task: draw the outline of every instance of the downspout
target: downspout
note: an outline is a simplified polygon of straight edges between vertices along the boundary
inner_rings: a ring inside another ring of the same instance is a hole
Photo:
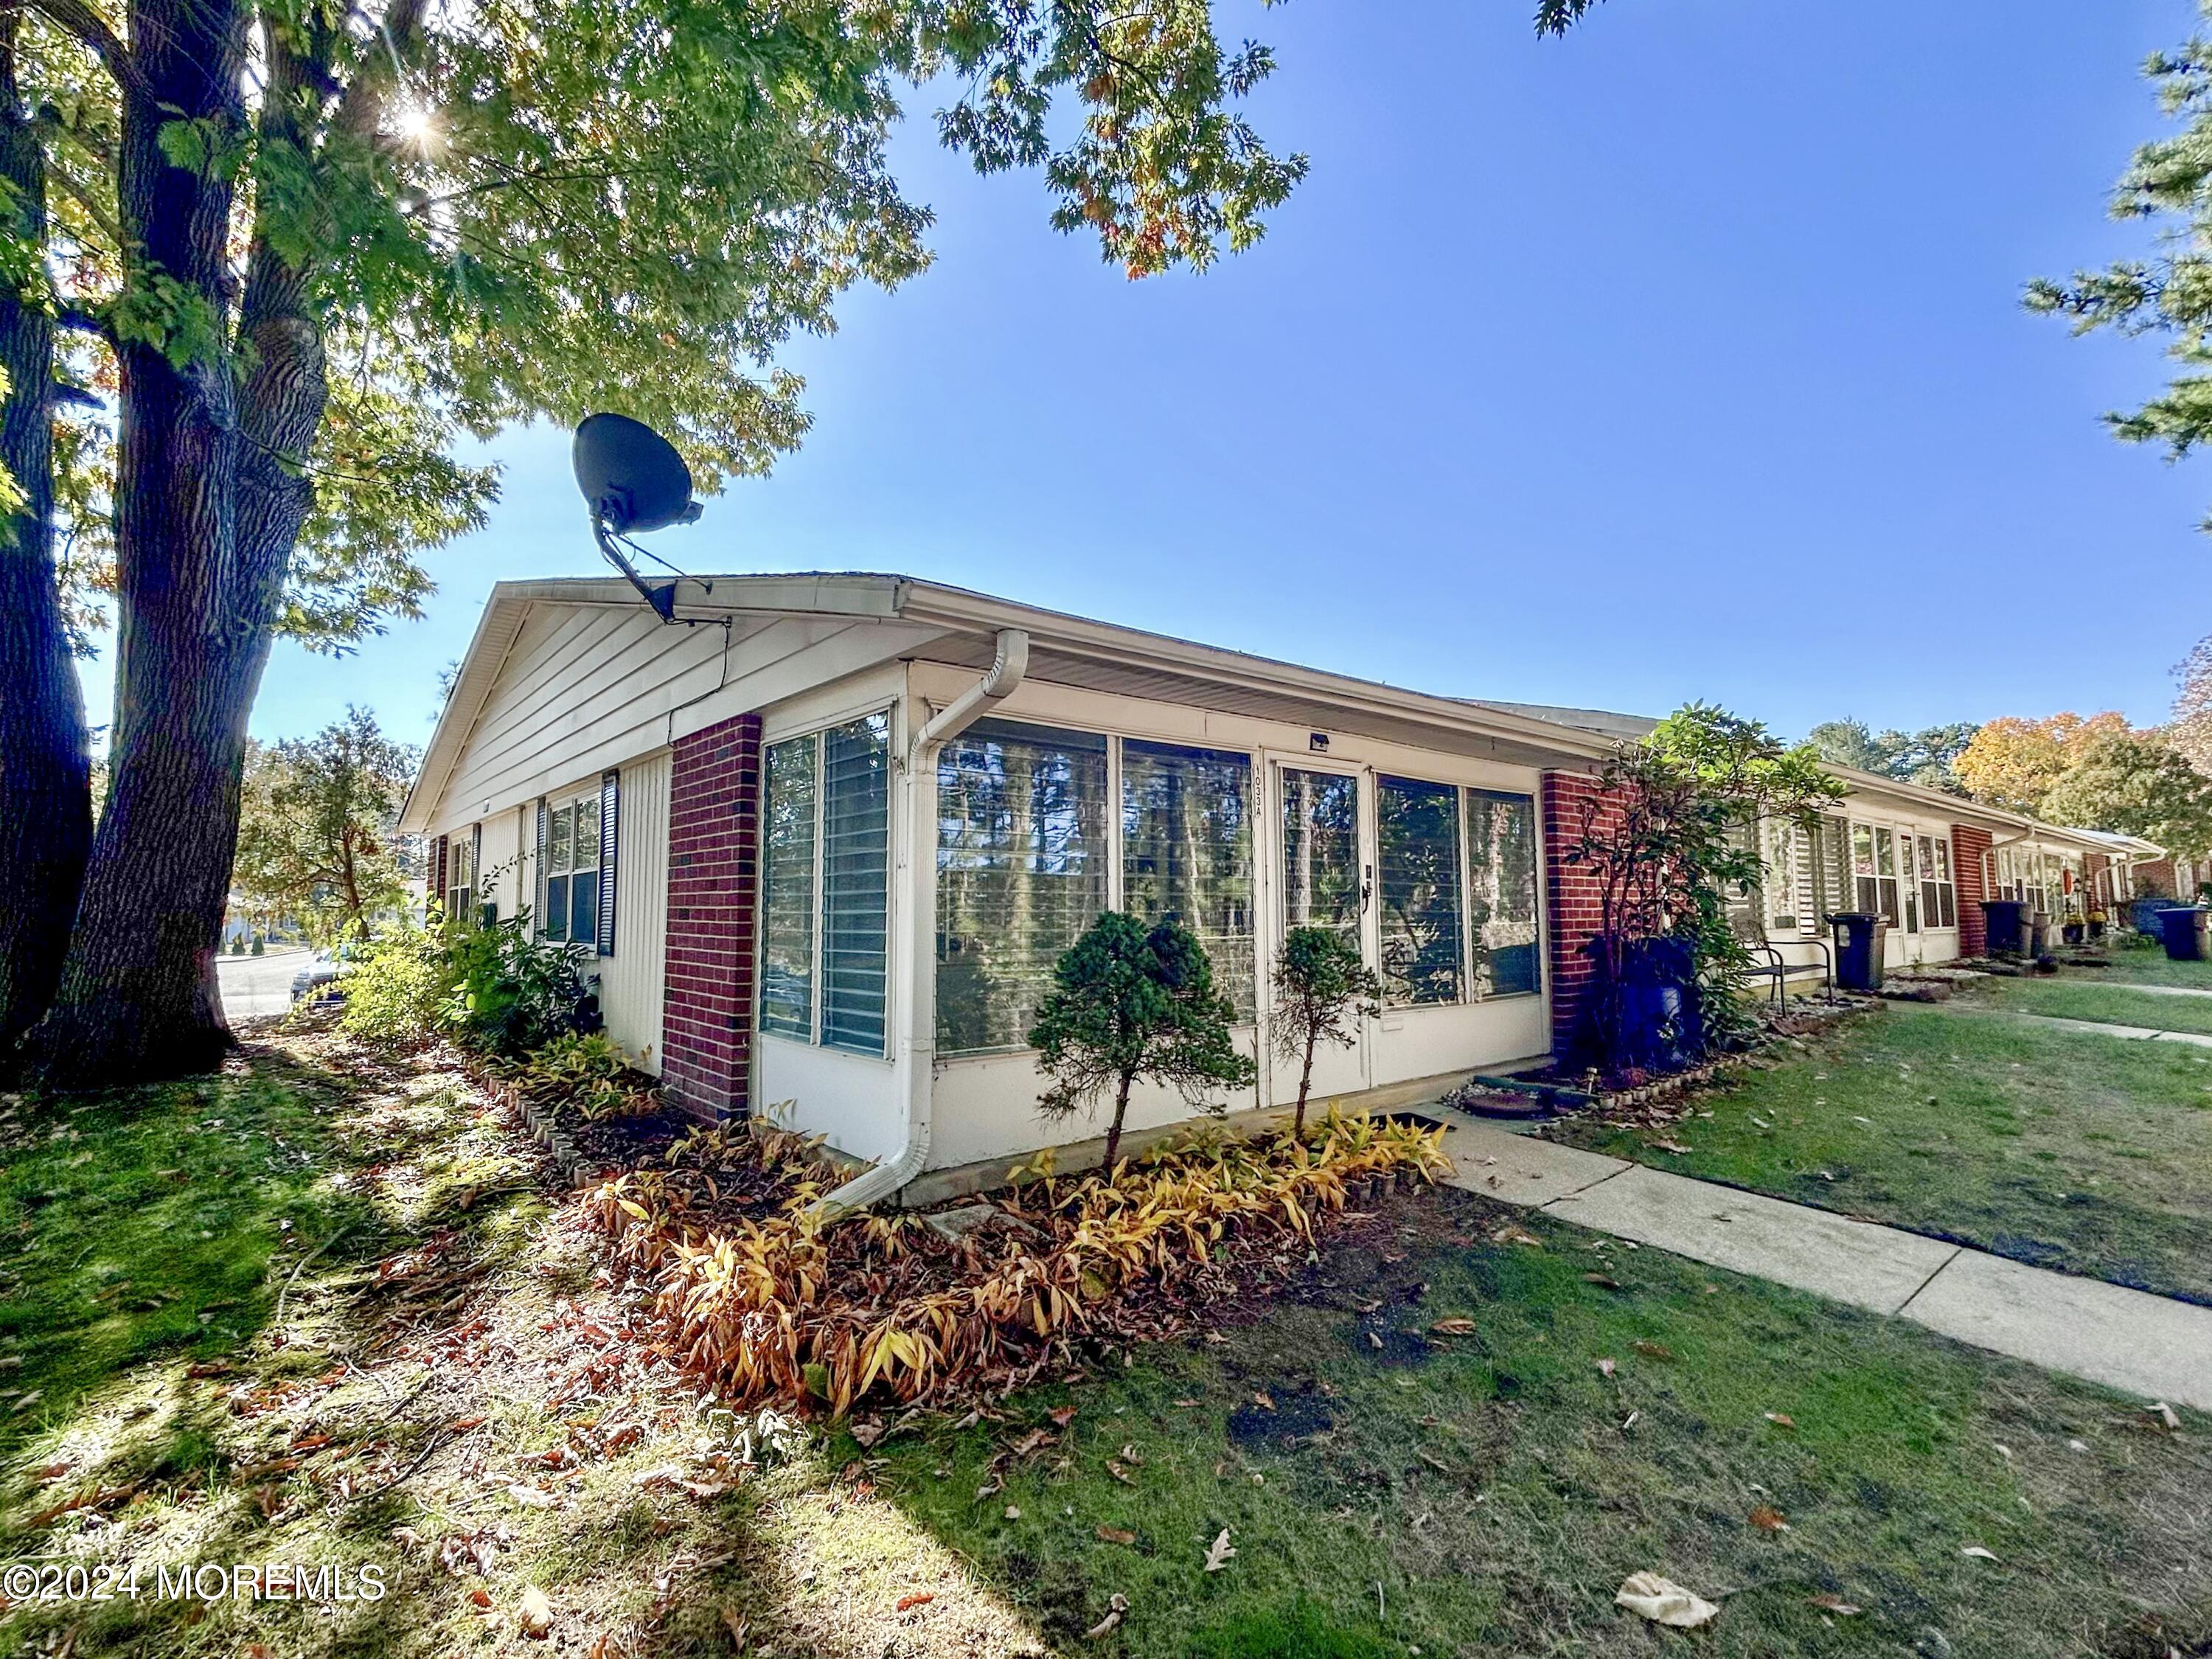
[[[902,1150],[893,1158],[870,1168],[816,1201],[808,1213],[818,1220],[866,1208],[902,1189],[921,1171],[930,1145],[934,1051],[933,1030],[921,1029],[921,988],[924,977],[934,972],[934,931],[931,918],[916,914],[912,919],[909,963],[894,985],[906,1050],[905,1131]],[[1030,639],[1024,629],[999,629],[994,663],[976,684],[925,723],[912,737],[904,759],[902,825],[909,839],[919,835],[918,805],[926,769],[934,766],[936,750],[1012,693],[1022,683],[1028,664]]]

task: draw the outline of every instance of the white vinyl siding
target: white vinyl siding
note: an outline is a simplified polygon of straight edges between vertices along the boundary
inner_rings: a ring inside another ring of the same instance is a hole
[[[601,1001],[610,1036],[644,1069],[659,1073],[665,991],[668,808],[672,762],[665,753],[623,767],[620,775],[620,828],[617,859],[617,882],[611,954],[601,960],[599,973]]]

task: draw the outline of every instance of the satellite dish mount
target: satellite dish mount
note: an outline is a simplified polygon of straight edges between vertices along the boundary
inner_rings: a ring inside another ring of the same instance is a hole
[[[646,581],[624,550],[625,545],[641,554],[629,536],[697,520],[702,507],[693,497],[690,471],[672,446],[652,428],[623,415],[598,412],[586,417],[575,430],[572,456],[578,485],[588,506],[598,546],[665,623],[673,623],[677,580],[656,585]]]

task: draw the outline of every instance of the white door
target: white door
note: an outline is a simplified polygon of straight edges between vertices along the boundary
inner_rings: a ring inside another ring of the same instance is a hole
[[[1292,927],[1322,927],[1340,932],[1359,945],[1363,960],[1372,967],[1375,953],[1367,918],[1373,886],[1372,854],[1366,840],[1367,804],[1371,796],[1371,772],[1352,769],[1330,769],[1303,760],[1277,763],[1273,770],[1276,908],[1275,950]],[[1362,1020],[1351,1046],[1322,1045],[1315,1052],[1310,1099],[1356,1091],[1368,1086],[1371,1034]],[[1296,1101],[1304,1064],[1303,1055],[1273,1053],[1267,1060],[1272,1103],[1286,1107]]]

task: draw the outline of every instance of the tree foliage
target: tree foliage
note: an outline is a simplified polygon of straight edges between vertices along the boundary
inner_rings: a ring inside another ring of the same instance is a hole
[[[1958,757],[1955,768],[1960,781],[1973,798],[1990,805],[2034,816],[2045,816],[2045,800],[2053,786],[2090,747],[2106,738],[2126,735],[2130,729],[2124,714],[2108,710],[2086,718],[2067,711],[2039,720],[2014,716],[2001,717],[1982,726]]]
[[[0,349],[16,411],[66,410],[14,499],[49,501],[62,534],[23,588],[43,660],[111,601],[120,629],[110,802],[85,851],[82,766],[11,762],[23,798],[72,797],[37,819],[78,831],[0,851],[0,915],[26,912],[33,887],[79,895],[21,948],[58,963],[27,1043],[30,1073],[53,1086],[92,1086],[216,1064],[228,1041],[207,965],[234,851],[247,716],[275,637],[337,650],[428,592],[416,553],[480,522],[496,479],[454,457],[462,438],[613,408],[668,431],[705,489],[765,468],[805,433],[800,381],[776,361],[792,335],[830,331],[836,300],[857,281],[895,285],[924,268],[928,216],[893,176],[887,141],[908,88],[960,88],[936,120],[941,140],[982,169],[1039,168],[1058,228],[1095,235],[1103,258],[1140,277],[1251,246],[1307,167],[1267,143],[1242,111],[1275,61],[1262,44],[1224,45],[1205,0],[793,0],[769,8],[705,0],[386,0],[339,7],[294,0],[27,0],[0,11],[0,155],[19,208],[0,231]],[[0,707],[0,757],[81,756],[82,714],[59,686]],[[1591,0],[1540,0],[1539,29],[1564,29]]]
[[[2111,205],[2114,218],[2158,227],[2155,251],[2142,258],[2118,261],[2100,270],[2080,270],[2066,280],[2038,278],[2027,286],[2026,302],[2031,310],[2070,319],[2076,334],[2100,329],[2164,338],[2174,370],[2165,391],[2130,411],[2110,413],[2104,418],[2124,441],[2160,444],[2172,459],[2185,458],[2212,435],[2212,40],[2201,33],[2174,50],[2153,54],[2144,68],[2164,112],[2179,130],[2139,146],[2118,184]],[[2199,0],[2200,13],[2212,19],[2212,0]]]
[[[368,937],[379,917],[405,902],[405,877],[394,834],[398,811],[418,759],[416,749],[386,739],[370,711],[356,707],[313,737],[256,749],[246,764],[234,884],[248,902],[304,918],[322,936]]]
[[[1104,1168],[1114,1170],[1133,1085],[1140,1080],[1171,1086],[1193,1105],[1218,1113],[1226,1108],[1207,1098],[1212,1091],[1249,1087],[1257,1066],[1233,1044],[1234,1007],[1214,987],[1211,959],[1192,931],[1172,917],[1149,928],[1126,912],[1106,911],[1099,916],[1055,965],[1054,983],[1026,1039],[1050,1084],[1038,1104],[1048,1118],[1063,1118],[1110,1095],[1113,1110],[1106,1138]]]
[[[2103,735],[2087,743],[2044,799],[2044,814],[2057,822],[2140,836],[2155,842],[2174,856],[2194,859],[2212,850],[2212,777],[2198,770],[2162,733],[2124,732]]]
[[[1360,1020],[1381,1017],[1382,988],[1379,975],[1365,964],[1358,937],[1332,927],[1299,927],[1287,931],[1274,969],[1270,1015],[1272,1042],[1279,1057],[1301,1066],[1292,1133],[1303,1139],[1315,1054],[1321,1045],[1347,1047],[1358,1042]]]
[[[1850,717],[1816,725],[1806,738],[1827,763],[1960,794],[1966,793],[1956,772],[1957,759],[1980,728],[1972,722],[1957,722],[1931,726],[1910,733],[1893,728],[1876,733],[1862,720]]]
[[[1623,746],[1608,758],[1570,828],[1563,861],[1587,871],[1599,884],[1600,921],[1591,945],[1599,980],[1576,1043],[1600,1068],[1615,1072],[1694,1055],[1741,1024],[1740,976],[1749,958],[1729,917],[1731,900],[1759,887],[1764,874],[1758,827],[1764,819],[1802,822],[1844,795],[1845,785],[1828,775],[1811,744],[1785,746],[1759,723],[1697,702],[1673,713],[1640,744]],[[1639,986],[1661,994],[1642,998]]]

